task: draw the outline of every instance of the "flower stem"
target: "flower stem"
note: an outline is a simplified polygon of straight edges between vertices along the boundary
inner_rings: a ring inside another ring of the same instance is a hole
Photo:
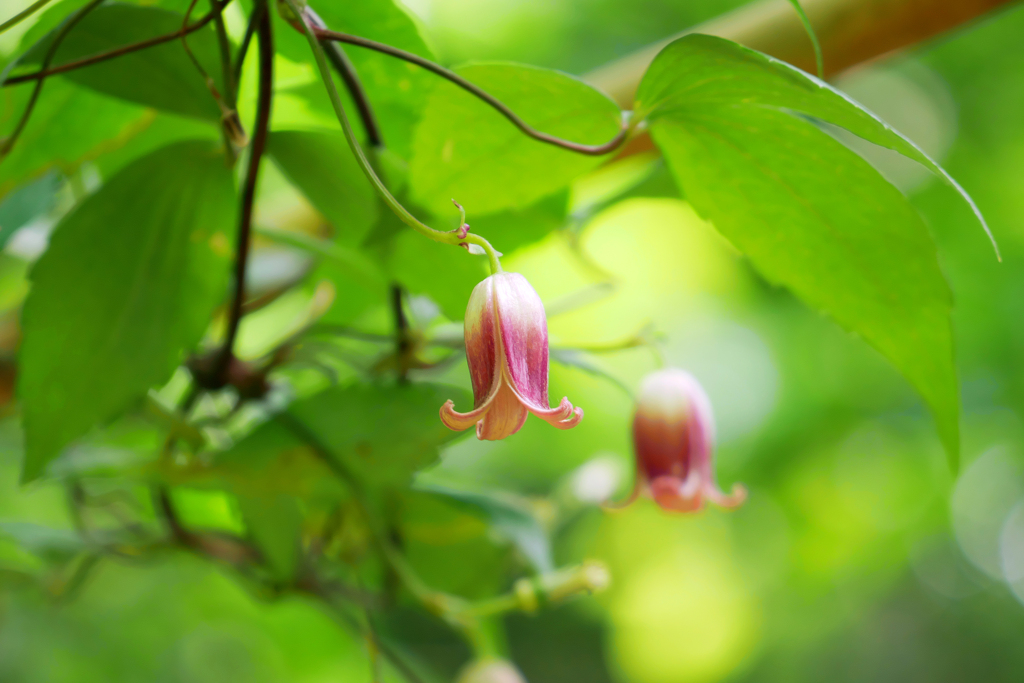
[[[346,139],[361,169],[385,203],[403,222],[421,234],[437,242],[458,246],[475,245],[481,247],[490,258],[492,272],[500,272],[501,268],[498,255],[493,246],[481,236],[471,233],[460,237],[459,230],[451,231],[443,231],[431,228],[414,217],[390,192],[375,171],[355,136],[342,104],[341,99],[332,77],[325,53],[311,26],[309,19],[296,0],[283,0],[299,20],[295,24],[306,36],[315,59],[321,76]]]
[[[376,149],[384,146],[381,132],[367,95],[354,67],[341,47],[330,41],[324,39],[321,44],[325,50],[327,57],[344,82],[349,93],[356,105],[370,147]],[[306,11],[310,21],[315,28],[326,28],[326,24],[311,8],[307,7]]]

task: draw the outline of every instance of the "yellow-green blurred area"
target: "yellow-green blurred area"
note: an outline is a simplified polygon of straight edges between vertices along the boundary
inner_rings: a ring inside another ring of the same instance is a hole
[[[551,402],[566,396],[586,412],[580,427],[561,432],[532,417],[514,437],[493,444],[465,436],[442,449],[442,460],[417,476],[419,483],[507,494],[527,503],[551,534],[556,566],[598,558],[611,568],[610,589],[536,614],[505,617],[501,645],[531,683],[898,682],[1020,681],[1024,667],[1024,176],[1024,9],[1017,6],[915,50],[846,73],[834,82],[937,158],[977,201],[1001,247],[999,264],[955,192],[912,162],[836,132],[909,196],[928,224],[955,296],[954,321],[963,406],[961,470],[951,475],[931,417],[907,382],[864,342],[760,278],[739,253],[679,196],[662,160],[651,152],[614,163],[577,180],[566,197],[574,225],[509,249],[494,239],[506,270],[524,273],[548,306],[552,360]],[[181,551],[102,559],[80,586],[53,585],[50,593],[22,588],[40,560],[9,540],[72,554],[76,537],[64,487],[46,479],[20,487],[21,438],[15,407],[8,401],[0,435],[0,682],[318,683],[372,680],[367,643],[313,598],[270,596],[228,569]],[[408,0],[430,44],[445,64],[478,59],[514,60],[579,73],[743,4],[740,0]],[[605,511],[600,503],[627,497],[632,487],[631,394],[660,360],[696,375],[712,399],[718,428],[717,475],[723,490],[741,481],[751,494],[739,511],[668,515],[644,498],[622,511]],[[405,550],[426,581],[476,599],[507,590],[525,565],[481,519],[426,501],[406,503]],[[315,277],[244,320],[239,355],[255,359],[321,315],[371,335],[390,335],[390,310],[381,302],[367,306],[321,263]],[[378,626],[439,681],[452,679],[469,652],[439,621],[404,606],[381,616]],[[43,250],[52,218],[22,226],[0,257],[0,346],[14,350],[19,306],[27,291],[26,264]],[[257,227],[316,235],[324,221],[269,163],[258,202]],[[450,311],[462,308],[484,267],[461,252],[449,280],[470,285],[429,298],[410,290],[412,317],[439,334],[452,332]],[[328,372],[303,368],[280,380],[282,401],[361,374],[378,361],[373,340],[345,345]],[[236,532],[244,529],[236,499],[198,484],[176,492],[184,522]],[[251,277],[260,291],[273,292],[315,262],[311,254],[258,236]],[[118,467],[159,442],[128,424],[119,442],[88,450],[92,468]],[[56,191],[53,213],[104,180],[100,161]],[[462,357],[438,371],[413,371],[412,378],[470,388]],[[331,123],[285,99],[274,120],[282,127]],[[153,514],[144,485],[111,483],[107,492]],[[280,56],[278,78],[308,83],[312,73]],[[528,215],[494,228],[494,234],[532,234]],[[409,231],[410,261],[432,253]],[[411,264],[422,281],[449,265]],[[252,88],[243,80],[243,119],[251,119]],[[468,221],[487,238],[485,218],[475,222],[470,205]],[[259,419],[242,410],[236,425]],[[384,680],[405,680],[389,667]],[[104,520],[124,512],[113,503]],[[226,411],[209,398],[208,412]]]

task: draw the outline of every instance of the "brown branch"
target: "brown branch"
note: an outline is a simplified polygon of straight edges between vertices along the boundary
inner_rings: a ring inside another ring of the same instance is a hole
[[[253,208],[260,165],[268,137],[273,91],[273,72],[274,50],[271,21],[269,9],[260,10],[259,5],[266,4],[263,0],[254,11],[260,11],[257,33],[259,65],[259,79],[255,128],[249,154],[248,166],[241,199],[240,218],[235,265],[234,294],[229,311],[228,328],[225,341],[214,367],[213,378],[223,386],[227,381],[235,344],[243,311],[245,295],[245,283],[249,250],[251,240]]]
[[[417,65],[449,81],[480,99],[500,113],[524,134],[536,140],[585,155],[600,156],[613,151],[620,147],[625,140],[628,133],[628,126],[623,123],[618,134],[608,142],[600,145],[587,145],[562,139],[534,129],[498,99],[454,72],[415,54],[381,43],[360,37],[320,28],[313,26],[312,32],[320,42],[335,41],[355,45],[380,52]]]
[[[225,7],[231,0],[226,0],[222,4],[218,4],[215,9],[203,16],[199,21],[171,34],[167,34],[116,48],[112,50],[87,57],[51,68],[44,68],[35,72],[9,78],[3,83],[4,87],[31,81],[74,70],[121,56],[178,39],[202,28],[219,16]]]
[[[1013,4],[1015,0],[800,0],[821,42],[826,76],[834,75],[849,68],[934,37],[963,25],[1001,7]],[[811,73],[815,73],[815,59],[812,45],[797,15],[788,0],[762,0],[680,33],[599,68],[584,76],[585,80],[607,93],[624,108],[631,109],[635,92],[646,68],[663,47],[679,36],[696,32],[724,37],[782,60]]]

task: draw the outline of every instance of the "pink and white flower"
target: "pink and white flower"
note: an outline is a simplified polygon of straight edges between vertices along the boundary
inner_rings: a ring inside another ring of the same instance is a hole
[[[701,509],[707,501],[724,508],[735,508],[742,504],[748,494],[743,486],[735,484],[730,494],[724,494],[716,484],[713,471],[714,423],[710,401],[699,383],[688,373],[679,369],[665,369],[650,374],[642,381],[633,422],[633,436],[637,467],[636,485],[631,500],[641,493],[648,495],[662,508],[669,511],[688,512]]]
[[[453,401],[447,401],[440,410],[441,419],[450,429],[462,431],[476,425],[477,438],[484,440],[499,440],[518,432],[530,412],[560,429],[568,429],[577,425],[583,417],[583,409],[573,406],[566,397],[556,408],[548,408],[548,337],[545,311],[539,296],[526,279],[519,273],[498,272],[477,285],[470,298],[465,319],[465,344],[474,393],[474,409],[466,413],[455,412]]]

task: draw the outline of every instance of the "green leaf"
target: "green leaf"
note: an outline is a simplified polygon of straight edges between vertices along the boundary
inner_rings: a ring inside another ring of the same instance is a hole
[[[24,481],[38,477],[65,445],[127,409],[151,387],[166,382],[186,351],[198,342],[208,324],[213,309],[224,296],[230,243],[224,232],[232,227],[235,204],[231,173],[210,143],[191,141],[168,146],[130,164],[71,213],[56,227],[49,248],[31,272],[32,289],[23,311],[19,386],[26,437]]]
[[[567,185],[579,175],[601,164],[603,159],[579,154],[526,137],[504,116],[474,96],[447,81],[439,81],[428,101],[423,118],[416,130],[409,171],[413,198],[436,214],[451,215],[450,199],[454,198],[466,207],[471,225],[474,216],[527,206]],[[619,132],[621,117],[618,107],[600,92],[566,74],[540,68],[504,63],[471,64],[455,71],[497,98],[535,129],[576,142],[593,145],[607,142]]]
[[[179,40],[172,41],[64,73],[64,78],[106,94],[140,104],[196,118],[220,121],[221,113],[196,66],[192,63]],[[84,17],[65,38],[59,47],[53,61],[55,66],[111,50],[122,46],[180,30],[184,17],[179,13],[157,8],[114,3],[101,6]],[[222,94],[224,91],[216,36],[211,27],[205,27],[187,36],[188,46]],[[53,34],[41,39],[20,61],[24,65],[40,63]]]
[[[467,391],[450,386],[418,383],[406,385],[357,384],[333,388],[292,404],[288,412],[314,435],[341,465],[347,468],[362,480],[375,486],[388,485],[405,485],[413,473],[437,460],[439,446],[460,436],[443,425],[437,413],[446,400],[473,402]]]
[[[531,511],[527,502],[521,498],[499,492],[478,492],[458,490],[435,484],[416,484],[416,490],[433,494],[474,510],[485,517],[493,530],[515,546],[539,573],[552,571],[554,566],[549,538],[547,532],[536,517]]]
[[[653,61],[638,90],[636,111],[650,122],[651,132],[690,202],[771,281],[786,286],[811,306],[824,311],[877,348],[917,389],[934,414],[940,436],[955,469],[959,451],[959,401],[950,318],[951,294],[939,266],[933,242],[920,216],[903,196],[864,161],[796,113],[824,120],[922,163],[956,187],[982,220],[972,201],[940,167],[912,143],[845,95],[799,70],[764,55],[719,38],[691,34],[672,43]]]
[[[358,245],[378,219],[378,203],[374,189],[366,179],[341,133],[290,131],[274,131],[269,137],[267,149],[285,175],[328,220],[336,229],[338,242],[348,246]]]
[[[704,112],[718,108],[740,108],[748,111],[766,108],[800,113],[837,125],[870,142],[895,151],[923,165],[955,188],[970,207],[995,246],[995,242],[981,213],[971,198],[948,173],[913,143],[865,108],[837,89],[785,63],[727,40],[707,35],[692,34],[676,40],[659,53],[642,80],[634,107],[637,119],[644,118],[654,121],[663,118],[671,119],[695,110]]]
[[[862,336],[886,356],[918,390],[935,415],[941,439],[954,462],[959,446],[958,423],[959,404],[950,315],[952,298],[938,263],[934,244],[921,218],[903,195],[879,175],[868,163],[810,123],[773,109],[719,108],[658,119],[650,129],[693,206],[742,252],[769,281],[786,286],[812,307],[829,313],[841,326]]]
[[[296,499],[279,493],[278,495],[257,497],[243,496],[238,497],[239,506],[248,531],[265,557],[276,578],[287,579],[294,577],[300,554],[300,546],[303,517]]]
[[[0,164],[0,197],[27,180],[41,176],[54,167],[68,174],[73,173],[83,161],[93,159],[108,151],[121,147],[149,125],[154,116],[141,107],[111,99],[76,86],[61,78],[47,79],[29,122],[10,153]],[[22,112],[30,92],[31,83],[2,89],[4,94],[0,99],[0,120],[5,122],[0,131],[0,137],[10,133]]]

